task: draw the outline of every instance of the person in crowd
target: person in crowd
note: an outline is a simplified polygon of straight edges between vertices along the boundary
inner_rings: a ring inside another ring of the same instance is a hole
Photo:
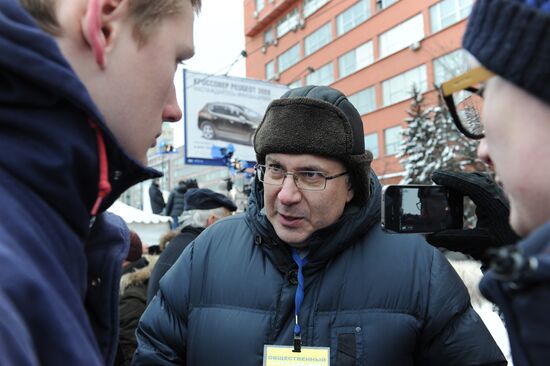
[[[550,160],[550,146],[547,141],[550,131],[550,0],[477,0],[472,10],[463,40],[463,46],[476,60],[476,66],[464,74],[443,84],[442,91],[456,125],[467,137],[481,139],[477,155],[496,170],[498,184],[480,173],[464,174],[437,171],[432,178],[435,182],[459,191],[473,199],[477,207],[478,224],[473,230],[443,231],[427,237],[430,243],[468,254],[485,262],[491,269],[486,272],[480,284],[482,294],[497,305],[503,314],[509,335],[514,365],[519,366],[547,365],[550,359],[550,215],[550,174],[546,165]],[[468,115],[457,112],[468,100],[454,98],[455,92],[464,95],[464,90],[484,97],[481,119],[463,119]]]
[[[177,231],[171,230],[169,230],[160,237],[159,241],[158,250],[159,254],[163,252],[167,246],[170,241],[176,236],[178,235]]]
[[[152,269],[155,265],[158,256],[143,253],[141,240],[136,232],[130,231],[130,248],[127,257],[123,264],[122,275],[120,281],[119,324],[119,340],[117,353],[115,362],[115,366],[130,365],[134,353],[137,346],[135,332],[139,319],[146,307],[147,292],[147,288]]]
[[[197,180],[195,179],[190,178],[190,179],[183,180],[186,185],[188,189],[188,190],[193,189],[199,188]]]
[[[179,219],[180,215],[184,212],[185,200],[184,196],[189,189],[194,189],[198,188],[197,180],[193,179],[186,180],[182,180],[178,182],[178,186],[174,188],[170,194],[165,208],[166,212],[166,215],[172,217],[172,222],[171,229],[174,230],[180,226]]]
[[[149,303],[158,291],[159,282],[162,277],[171,267],[179,257],[185,248],[205,229],[220,219],[230,215],[237,210],[237,206],[228,198],[221,194],[208,189],[190,189],[185,196],[184,218],[179,231],[176,236],[170,239],[168,244],[164,249],[152,272],[151,277],[149,281],[147,295],[147,302]]]
[[[160,189],[159,184],[159,178],[152,180],[149,190],[149,195],[150,199],[151,209],[154,214],[161,214],[166,206],[163,195]]]
[[[170,194],[165,208],[166,212],[166,216],[170,216],[172,219],[171,228],[172,230],[176,229],[179,225],[179,216],[183,213],[184,209],[184,196],[188,188],[183,180],[178,182],[178,185],[174,188]]]
[[[109,365],[114,361],[118,336],[119,279],[129,243],[128,228],[122,219],[105,211],[125,190],[139,182],[161,176],[159,172],[145,167],[147,150],[154,145],[163,121],[178,121],[182,114],[177,102],[173,80],[177,64],[193,55],[193,21],[201,0],[1,0],[0,6],[0,151],[0,237],[0,365]]]
[[[131,265],[141,259],[144,252],[144,246],[138,234],[134,230],[129,230],[130,239],[128,252],[126,258],[122,264],[123,270],[123,274],[129,270],[132,271]]]
[[[356,109],[341,92],[326,86],[309,86],[290,90],[269,105],[262,122],[255,133],[254,146],[258,163],[253,191],[246,212],[223,220],[202,232],[185,250],[160,283],[160,288],[141,318],[137,331],[138,347],[133,361],[135,365],[256,365],[269,360],[277,350],[287,357],[310,351],[310,347],[322,347],[331,364],[414,365],[506,365],[505,358],[471,305],[467,290],[444,256],[419,235],[401,236],[387,234],[380,229],[381,186],[370,168],[372,153],[365,151],[363,123]]]

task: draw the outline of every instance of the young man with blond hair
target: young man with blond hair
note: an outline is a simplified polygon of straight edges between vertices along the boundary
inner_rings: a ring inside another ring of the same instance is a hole
[[[173,78],[178,63],[193,55],[193,21],[201,0],[20,0],[3,0],[0,5],[0,148],[4,152],[0,158],[0,237],[0,365],[97,365],[112,364],[116,350],[118,315],[118,283],[122,262],[128,250],[129,236],[127,227],[121,219],[104,212],[127,188],[143,180],[160,176],[159,172],[145,167],[147,149],[154,145],[163,121],[174,122],[182,117],[176,98]]]

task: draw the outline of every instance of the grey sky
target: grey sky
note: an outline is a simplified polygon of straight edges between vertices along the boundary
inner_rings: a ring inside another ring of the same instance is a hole
[[[227,71],[227,67],[236,59],[244,48],[243,0],[203,0],[201,13],[195,20],[194,34],[195,38],[195,56],[190,60],[185,62],[184,67],[192,71],[215,74],[223,74]],[[183,144],[183,121],[171,125],[174,129],[174,144],[177,148]],[[178,101],[183,107],[183,92],[182,69],[180,66],[175,77]],[[245,61],[241,58],[231,69],[227,75],[245,77]]]

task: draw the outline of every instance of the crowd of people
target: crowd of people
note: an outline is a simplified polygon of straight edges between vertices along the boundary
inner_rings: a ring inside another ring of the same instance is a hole
[[[474,68],[440,86],[458,130],[480,141],[478,156],[493,168],[498,179],[477,173],[436,172],[433,181],[468,195],[476,205],[477,224],[474,228],[446,230],[426,235],[390,235],[380,228],[381,185],[371,168],[372,154],[364,147],[363,120],[344,93],[327,86],[296,87],[270,103],[255,134],[256,174],[246,212],[235,214],[237,207],[225,196],[183,180],[165,203],[156,181],[150,187],[152,210],[174,218],[161,254],[146,253],[140,239],[119,217],[105,211],[125,190],[139,182],[160,177],[160,172],[146,167],[146,153],[158,137],[162,122],[179,121],[182,113],[177,103],[173,78],[178,63],[194,55],[193,24],[201,0],[1,0],[0,5],[0,147],[4,153],[0,161],[0,265],[0,365],[269,365],[270,360],[304,359],[340,365],[507,365],[506,357],[471,303],[478,303],[439,248],[447,248],[479,261],[484,274],[479,285],[481,293],[500,310],[508,336],[514,366],[546,365],[550,359],[550,176],[544,165],[550,156],[550,19],[550,0],[475,0],[462,45],[475,59]],[[481,121],[474,127],[456,111],[453,94],[469,90],[484,98]]]

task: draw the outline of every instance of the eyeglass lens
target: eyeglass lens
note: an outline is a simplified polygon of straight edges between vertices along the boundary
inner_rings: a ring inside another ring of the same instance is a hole
[[[260,172],[259,177],[261,181],[267,184],[278,185],[282,185],[286,176],[292,176],[298,188],[306,190],[324,190],[326,183],[326,178],[321,172],[307,171],[287,172],[281,168],[273,167],[259,166],[259,170]]]
[[[481,135],[485,132],[481,120],[483,108],[482,86],[478,85],[478,86],[466,89],[453,93],[453,99],[458,118],[460,123],[467,131],[473,135]]]

